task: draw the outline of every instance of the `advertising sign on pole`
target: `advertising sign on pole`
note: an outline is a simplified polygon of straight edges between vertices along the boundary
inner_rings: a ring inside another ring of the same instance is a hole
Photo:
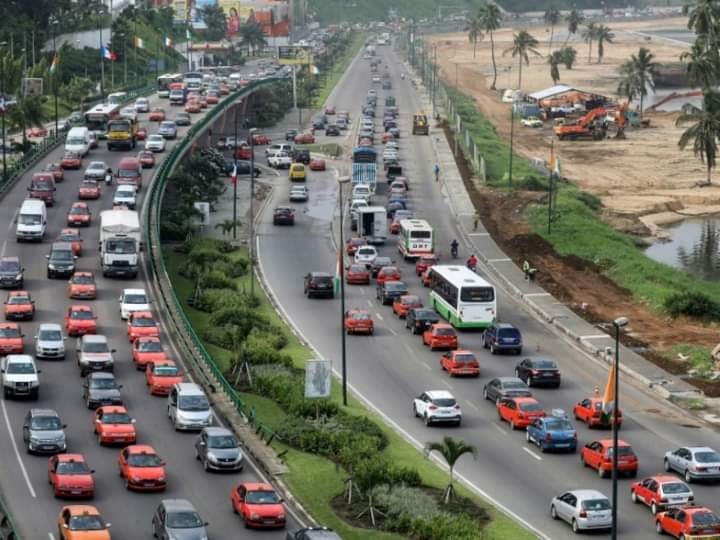
[[[330,362],[325,360],[308,360],[306,364],[305,375],[305,398],[326,398],[330,396],[331,382],[331,369]]]
[[[312,48],[308,47],[290,46],[278,46],[278,62],[282,65],[301,65],[312,64],[313,62]]]

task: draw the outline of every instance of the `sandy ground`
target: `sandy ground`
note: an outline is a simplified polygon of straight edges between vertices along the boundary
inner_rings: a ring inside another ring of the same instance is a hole
[[[682,152],[676,144],[684,128],[675,126],[676,113],[650,112],[645,116],[651,120],[651,127],[644,129],[627,129],[625,140],[608,139],[601,141],[555,141],[555,148],[562,162],[563,175],[586,190],[599,195],[604,201],[606,218],[619,228],[642,234],[656,231],[652,214],[679,211],[694,215],[715,212],[720,204],[720,188],[696,188],[696,184],[705,178],[705,167],[689,148]],[[500,101],[500,92],[505,88],[518,88],[518,62],[510,56],[501,53],[511,45],[513,30],[503,29],[495,34],[496,59],[498,66],[497,91],[488,90],[493,77],[489,37],[478,44],[475,58],[466,34],[447,34],[433,38],[443,79],[473,96],[484,114],[492,121],[501,135],[509,138],[509,105]],[[609,23],[615,34],[614,43],[606,44],[604,62],[597,64],[597,46],[593,45],[592,62],[588,64],[588,47],[577,35],[567,42],[578,50],[578,61],[571,71],[560,67],[561,83],[599,94],[617,97],[618,67],[642,46],[649,48],[659,63],[674,62],[687,47],[678,41],[642,35],[645,30],[686,29],[686,18],[675,18],[656,21]],[[552,86],[547,60],[550,32],[533,27],[530,31],[540,42],[539,50],[544,57],[530,56],[530,66],[524,65],[522,71],[522,89],[528,93]],[[553,134],[549,122],[544,128],[516,128],[515,146],[520,153],[530,158],[537,157],[547,159]],[[566,29],[556,29],[553,48],[562,46],[567,36]],[[646,216],[642,223],[637,216]]]

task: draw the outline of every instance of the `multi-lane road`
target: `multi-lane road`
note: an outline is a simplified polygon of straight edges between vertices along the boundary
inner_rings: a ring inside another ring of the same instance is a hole
[[[422,346],[420,337],[410,335],[403,322],[376,301],[374,286],[347,286],[346,306],[369,309],[375,321],[375,335],[347,337],[349,382],[353,390],[381,413],[387,421],[417,445],[452,434],[478,447],[478,461],[463,460],[456,469],[465,479],[545,537],[554,539],[571,537],[570,528],[549,518],[549,499],[567,489],[595,488],[610,496],[611,484],[580,465],[579,454],[543,454],[526,442],[523,431],[511,432],[507,424],[500,422],[494,405],[482,398],[482,386],[495,376],[512,376],[519,356],[493,356],[482,349],[480,332],[460,332],[460,347],[472,349],[480,359],[480,379],[451,379],[439,368],[439,355]],[[269,211],[262,217],[257,240],[260,265],[266,281],[285,314],[321,356],[332,361],[336,372],[340,370],[340,342],[341,322],[339,300],[309,300],[303,295],[302,276],[309,271],[334,272],[337,228],[330,228],[337,211],[338,185],[329,174],[309,174],[310,200],[298,211],[295,228],[273,227]],[[399,78],[405,68],[397,53],[388,47],[378,47],[378,54],[391,73],[394,89],[387,92],[372,84],[369,63],[358,56],[328,102],[358,119],[369,87],[377,88],[379,119],[387,93],[395,94],[400,110],[400,162],[411,183],[410,203],[417,216],[428,220],[435,230],[437,248],[447,261],[450,241],[459,236],[455,216],[447,203],[442,184],[433,181],[434,154],[431,139],[443,134],[434,128],[429,137],[411,135],[411,121],[420,103],[408,79]],[[682,445],[706,444],[720,449],[719,435],[624,379],[620,390],[625,421],[620,437],[632,445],[640,460],[639,478],[661,472],[664,452]],[[563,384],[558,390],[532,389],[546,411],[557,408],[571,412],[574,404],[593,393],[594,386],[604,387],[608,371],[527,312],[512,296],[498,287],[499,319],[517,325],[523,333],[526,355],[554,357],[562,370]],[[464,417],[462,428],[427,428],[411,414],[412,398],[429,389],[450,390],[462,406]],[[620,479],[619,528],[621,538],[641,539],[655,537],[654,524],[649,509],[631,504],[629,490],[632,480]],[[403,263],[391,238],[379,253],[396,259],[411,290],[427,300],[427,289],[423,289],[410,264]],[[719,486],[693,484],[697,503],[717,507]],[[590,430],[576,422],[580,446],[610,436],[608,431]],[[268,207],[287,204],[287,187],[280,185]],[[375,132],[381,132],[381,119],[377,120]],[[461,260],[470,255],[461,251]]]
[[[183,498],[190,500],[208,523],[211,538],[250,538],[259,533],[242,530],[242,523],[232,511],[230,497],[232,487],[242,481],[260,481],[254,465],[247,461],[243,473],[207,474],[195,459],[194,445],[196,434],[175,432],[168,421],[166,398],[151,397],[145,386],[143,374],[134,369],[124,321],[120,319],[118,298],[123,288],[143,287],[143,274],[135,281],[104,279],[99,271],[98,242],[99,212],[111,208],[114,187],[103,187],[102,199],[90,202],[93,224],[82,230],[84,252],[77,262],[77,269],[95,271],[99,298],[90,302],[98,319],[98,333],[105,334],[115,350],[115,374],[121,384],[124,403],[137,422],[138,442],[152,445],[167,464],[167,490],[162,493],[135,493],[126,491],[118,472],[117,458],[120,448],[100,447],[93,436],[92,413],[81,398],[82,382],[76,362],[74,337],[66,341],[67,355],[65,361],[39,361],[41,388],[39,401],[0,400],[0,487],[23,539],[58,539],[57,517],[59,510],[67,501],[54,499],[47,477],[47,457],[27,454],[22,442],[22,421],[30,407],[54,408],[67,426],[68,452],[84,454],[91,468],[95,469],[96,495],[90,503],[98,507],[107,521],[112,523],[112,536],[124,539],[152,538],[151,519],[160,499]],[[46,256],[52,241],[64,226],[69,207],[75,201],[85,165],[92,160],[104,160],[114,169],[126,152],[109,152],[102,140],[99,148],[91,151],[79,171],[66,171],[64,182],[57,185],[57,204],[48,210],[48,231],[43,244],[16,244],[14,222],[18,208],[26,197],[31,170],[5,195],[0,206],[0,255],[18,255],[25,269],[25,286],[36,302],[37,311],[33,322],[21,323],[27,353],[33,351],[33,337],[39,324],[50,322],[62,323],[64,310],[72,303],[83,303],[68,299],[66,280],[46,279]],[[40,170],[45,163],[61,160],[63,150],[61,145],[32,170]],[[163,106],[172,120],[176,108],[170,107],[167,101],[152,95],[151,106]],[[157,124],[148,122],[146,114],[140,114],[140,122],[151,133],[157,132]],[[141,205],[153,170],[145,170],[140,200]],[[166,341],[169,358],[182,362],[171,345]],[[262,533],[265,538],[284,538],[285,532]],[[183,137],[188,128],[180,128],[179,137]],[[288,527],[295,527],[295,521],[289,518]],[[169,142],[168,149],[177,143]]]

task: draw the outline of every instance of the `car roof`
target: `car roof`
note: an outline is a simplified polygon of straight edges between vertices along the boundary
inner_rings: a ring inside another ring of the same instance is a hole
[[[185,499],[164,499],[160,502],[168,512],[183,511],[196,511],[194,505],[189,501]]]
[[[20,362],[25,363],[29,362],[34,363],[34,360],[32,356],[27,354],[7,354],[6,357],[6,361],[10,363],[15,362]]]
[[[613,440],[611,439],[600,439],[595,442],[598,442],[604,446],[608,447],[613,445]],[[628,447],[632,446],[630,444],[623,440],[618,440],[618,446]]]
[[[575,495],[579,500],[596,499],[600,498],[603,499],[608,499],[604,494],[597,490],[589,489],[579,489],[577,490],[571,490],[568,492]]]
[[[267,483],[248,482],[240,484],[249,491],[274,491],[274,489],[271,485]]]
[[[18,262],[19,264],[19,257],[17,256],[4,256],[0,258],[0,262]]]
[[[63,327],[59,324],[55,323],[41,323],[38,328],[39,331],[46,330],[56,330],[61,331]]]
[[[227,435],[234,436],[233,432],[227,428],[221,427],[207,427],[203,429],[205,433],[210,436],[225,436]]]
[[[509,323],[496,323],[496,328],[501,329],[513,329],[516,327],[515,326]]]
[[[73,249],[71,243],[62,241],[60,242],[53,242],[52,246],[51,247],[52,250],[69,250]]]
[[[45,408],[31,408],[30,411],[31,416],[53,416],[59,418],[59,414],[53,409]]]
[[[88,374],[87,378],[98,379],[115,379],[115,376],[111,373],[107,372],[103,372],[97,371],[99,372],[93,372]]]
[[[189,394],[202,395],[206,395],[202,389],[199,384],[188,382],[182,382],[180,383],[176,383],[175,387],[176,386],[178,390],[178,393]]]
[[[424,392],[432,399],[455,399],[453,395],[449,391],[443,390],[432,390]]]
[[[503,376],[501,377],[497,377],[497,380],[502,383],[513,382],[522,382],[522,380],[517,377],[511,376]]]
[[[333,277],[330,273],[326,272],[319,272],[314,271],[310,272],[310,275],[314,277]]]
[[[99,343],[103,342],[107,343],[107,337],[101,334],[86,334],[82,336],[83,341],[90,342],[95,342]]]
[[[68,505],[63,508],[63,510],[67,510],[73,515],[81,515],[85,514],[92,515],[101,515],[98,509],[91,505]]]
[[[133,288],[125,288],[127,289],[123,289],[123,295],[130,294],[145,294],[145,289]]]
[[[98,410],[102,410],[105,413],[128,413],[126,407],[118,405],[108,405],[100,407],[99,406]]]
[[[688,450],[693,453],[706,451],[707,452],[715,452],[715,450],[709,447],[705,446],[687,446],[689,447],[684,447]]]
[[[86,460],[82,454],[77,453],[75,454],[58,454],[56,459],[60,462],[73,462],[71,461],[80,462],[85,462]]]

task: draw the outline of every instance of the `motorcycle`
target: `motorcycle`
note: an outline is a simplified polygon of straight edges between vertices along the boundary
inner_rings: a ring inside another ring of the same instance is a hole
[[[451,255],[453,259],[456,259],[458,256],[458,246],[456,245],[451,245]]]
[[[105,181],[106,186],[110,186],[112,183],[113,177],[112,173],[108,172],[109,173],[106,173],[104,181]]]

